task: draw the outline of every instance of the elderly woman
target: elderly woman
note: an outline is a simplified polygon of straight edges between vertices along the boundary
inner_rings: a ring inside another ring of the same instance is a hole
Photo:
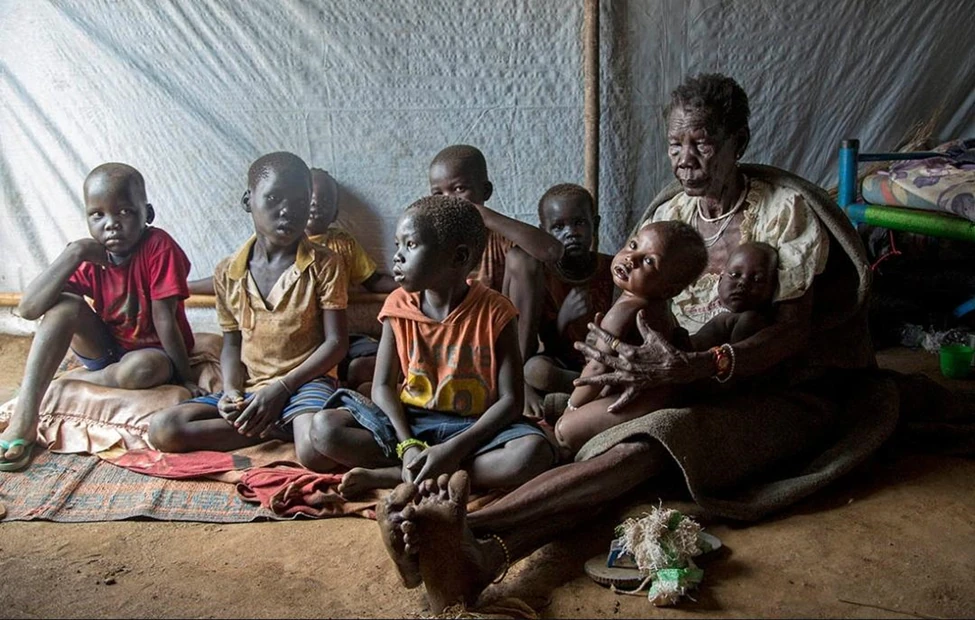
[[[590,336],[617,347],[606,354],[583,342],[575,346],[612,370],[579,382],[614,386],[622,392],[614,407],[630,401],[643,389],[667,384],[726,383],[730,389],[693,391],[712,394],[686,407],[656,411],[598,434],[583,447],[574,462],[546,472],[485,509],[466,515],[468,484],[465,472],[395,489],[379,510],[383,538],[407,588],[425,584],[433,612],[461,600],[471,603],[514,562],[561,533],[591,518],[598,508],[677,463],[694,500],[711,515],[737,519],[755,519],[798,500],[847,471],[873,451],[892,432],[897,416],[895,386],[862,370],[874,365],[863,309],[869,278],[861,244],[847,220],[822,190],[784,171],[764,166],[738,165],[750,138],[748,98],[736,81],[720,75],[701,75],[678,86],[667,109],[668,152],[677,183],[657,197],[642,222],[677,219],[697,227],[709,248],[709,266],[701,279],[674,299],[673,310],[691,334],[719,311],[717,287],[727,256],[742,242],[763,241],[779,250],[779,286],[773,323],[744,341],[695,352],[679,351],[642,324],[643,346],[625,345],[593,325]],[[754,378],[736,389],[736,379]]]

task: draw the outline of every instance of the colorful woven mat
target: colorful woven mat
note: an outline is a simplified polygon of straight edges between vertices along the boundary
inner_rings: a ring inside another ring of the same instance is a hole
[[[232,484],[211,480],[175,480],[143,475],[114,465],[92,455],[50,453],[35,446],[32,461],[24,471],[13,473],[0,472],[0,501],[7,510],[6,521],[46,520],[60,522],[114,521],[141,517],[161,520],[236,523],[278,518],[269,510],[242,500]]]

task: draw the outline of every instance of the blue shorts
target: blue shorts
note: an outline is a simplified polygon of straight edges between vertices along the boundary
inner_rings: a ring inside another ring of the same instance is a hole
[[[369,399],[355,391],[339,388],[325,403],[325,409],[344,409],[349,411],[357,422],[364,428],[370,431],[387,458],[396,459],[396,446],[399,442],[394,428],[387,415]],[[408,405],[403,405],[413,437],[425,442],[429,445],[437,445],[468,429],[477,421],[478,417],[467,417],[440,412]],[[500,431],[492,438],[476,450],[474,454],[479,455],[501,447],[509,441],[528,435],[537,435],[549,442],[544,432],[536,426],[527,422],[516,422]]]
[[[90,371],[96,371],[101,370],[112,364],[119,362],[123,356],[129,352],[113,341],[105,355],[97,358],[89,358],[82,355],[72,349],[73,353],[85,368]],[[170,364],[170,377],[168,381],[172,381],[176,374],[175,366],[167,354]],[[162,347],[145,347],[158,350],[165,352]]]
[[[320,411],[338,387],[336,381],[330,377],[320,377],[300,386],[297,390],[289,399],[280,414],[276,426],[283,428],[289,425],[300,414]],[[183,402],[206,404],[216,408],[224,392],[219,392],[194,398]],[[245,392],[245,398],[251,396],[254,392]]]

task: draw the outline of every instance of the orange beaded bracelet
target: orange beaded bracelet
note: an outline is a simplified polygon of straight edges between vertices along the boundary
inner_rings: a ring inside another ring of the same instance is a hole
[[[720,383],[724,383],[730,380],[734,374],[735,366],[735,352],[731,345],[726,343],[719,346],[712,347],[709,351],[712,353],[714,359],[715,371],[713,378]]]

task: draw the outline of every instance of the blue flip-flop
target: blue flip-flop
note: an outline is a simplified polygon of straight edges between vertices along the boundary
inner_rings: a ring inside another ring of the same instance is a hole
[[[5,461],[0,461],[0,471],[7,472],[16,472],[26,467],[32,454],[33,442],[29,442],[21,438],[10,441],[0,440],[0,449],[4,453],[11,448],[18,447],[23,447],[21,456],[15,460]]]

